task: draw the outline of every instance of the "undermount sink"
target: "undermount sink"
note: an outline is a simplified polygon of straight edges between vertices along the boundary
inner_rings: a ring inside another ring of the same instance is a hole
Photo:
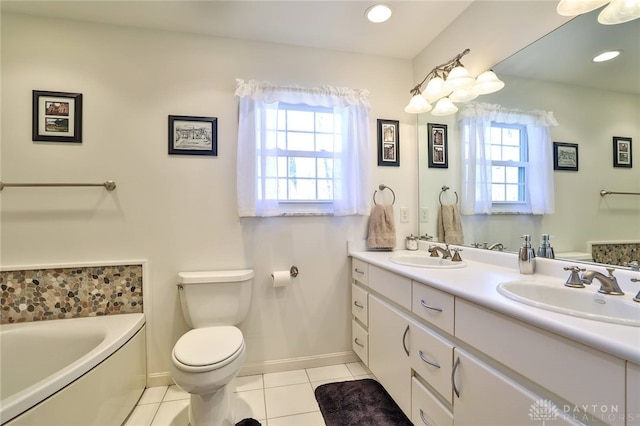
[[[598,321],[640,327],[640,303],[633,302],[628,295],[620,296],[605,295],[597,292],[598,285],[594,281],[595,288],[570,288],[563,285],[563,281],[559,280],[555,283],[539,281],[512,281],[499,284],[496,291],[506,297],[519,302],[540,308],[564,314]]]
[[[421,267],[425,268],[446,269],[464,268],[468,265],[464,261],[454,262],[449,259],[444,259],[437,257],[430,257],[430,256],[417,253],[401,253],[397,254],[394,254],[389,260],[394,263],[409,266]]]

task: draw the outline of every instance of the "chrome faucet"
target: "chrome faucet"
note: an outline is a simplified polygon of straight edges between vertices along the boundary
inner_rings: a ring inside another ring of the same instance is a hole
[[[632,299],[636,302],[640,302],[640,292],[639,290],[638,294]],[[640,279],[636,278],[631,278],[630,281],[633,282],[640,282]]]
[[[598,280],[601,284],[601,288],[597,291],[604,294],[615,295],[624,295],[624,292],[620,288],[618,284],[617,280],[613,275],[614,268],[606,268],[609,275],[607,276],[599,272],[593,270],[589,270],[583,273],[582,278],[582,282],[585,284],[590,284],[594,278]]]
[[[497,242],[487,247],[488,250],[494,250],[503,251],[504,249],[504,245],[501,243]]]
[[[439,257],[438,252],[442,252],[442,258],[445,259],[453,257],[449,248],[448,244],[447,244],[444,249],[438,246],[432,246],[427,250],[431,253],[431,257]]]

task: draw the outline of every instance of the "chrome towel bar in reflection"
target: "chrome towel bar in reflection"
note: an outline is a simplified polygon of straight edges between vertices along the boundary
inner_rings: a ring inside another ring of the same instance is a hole
[[[110,180],[103,183],[6,183],[0,182],[0,191],[7,187],[103,187],[109,191],[115,190],[116,186],[116,182]]]
[[[600,192],[600,196],[605,197],[603,196],[610,195],[640,195],[640,193],[634,192],[615,192],[611,191],[601,190]]]

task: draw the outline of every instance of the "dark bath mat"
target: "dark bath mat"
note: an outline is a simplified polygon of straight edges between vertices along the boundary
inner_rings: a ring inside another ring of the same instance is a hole
[[[256,420],[251,418],[246,418],[248,419],[244,419],[237,423],[236,424],[235,426],[261,426],[261,423]]]
[[[405,415],[378,381],[370,379],[340,382],[321,385],[316,388],[315,395],[327,426],[413,426],[412,422]]]

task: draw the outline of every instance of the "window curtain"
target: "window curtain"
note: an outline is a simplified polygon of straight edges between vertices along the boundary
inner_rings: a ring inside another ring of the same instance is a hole
[[[237,79],[235,95],[239,103],[239,116],[237,162],[237,185],[238,209],[240,217],[255,216],[279,216],[285,214],[278,200],[267,195],[265,173],[260,173],[276,160],[277,152],[267,146],[266,125],[266,115],[269,108],[277,108],[278,103],[299,104],[322,107],[333,108],[335,113],[340,113],[347,130],[341,149],[334,150],[334,170],[333,203],[329,213],[340,216],[351,215],[368,215],[370,208],[370,200],[365,192],[369,187],[369,144],[370,138],[368,113],[370,108],[369,91],[326,86],[311,88],[306,88],[295,86],[278,86],[265,82]],[[317,211],[310,211],[311,214],[328,213],[319,205]]]
[[[526,111],[505,108],[499,105],[470,103],[462,108],[458,117],[462,139],[462,170],[461,213],[467,215],[492,213],[491,190],[491,146],[489,136],[492,122],[524,125],[527,133],[529,167],[527,167],[526,186],[528,194],[529,206],[512,212],[540,215],[554,213],[553,157],[550,128],[558,125],[552,112],[538,111]]]

